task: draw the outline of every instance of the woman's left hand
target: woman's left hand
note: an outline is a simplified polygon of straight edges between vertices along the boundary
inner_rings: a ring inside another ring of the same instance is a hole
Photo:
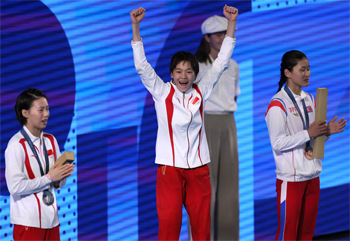
[[[326,135],[329,136],[332,134],[334,134],[338,133],[343,132],[346,125],[346,119],[345,121],[344,117],[337,121],[335,120],[339,117],[337,116],[335,116],[332,120],[328,122],[327,127],[327,131]]]
[[[235,21],[237,18],[238,14],[238,10],[237,8],[225,5],[223,9],[223,13],[228,20]]]

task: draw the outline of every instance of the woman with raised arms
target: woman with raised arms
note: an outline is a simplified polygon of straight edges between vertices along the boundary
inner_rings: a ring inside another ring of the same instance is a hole
[[[225,5],[222,10],[228,21],[227,32],[217,59],[215,60],[211,69],[206,73],[198,84],[193,84],[199,71],[198,62],[195,56],[191,53],[182,51],[175,53],[171,60],[170,69],[171,82],[165,83],[155,72],[146,59],[143,46],[143,41],[140,36],[140,23],[145,16],[146,10],[141,7],[131,11],[130,15],[132,23],[133,40],[132,45],[134,56],[134,61],[137,72],[140,76],[143,83],[154,99],[158,123],[158,129],[156,147],[156,164],[158,164],[156,192],[157,200],[157,208],[159,224],[159,231],[158,236],[159,240],[179,240],[182,221],[182,205],[184,205],[189,215],[193,240],[210,240],[210,211],[211,189],[209,174],[209,169],[207,165],[210,161],[210,157],[204,127],[204,106],[214,86],[229,63],[236,41],[234,37],[236,21],[239,12],[236,8]]]

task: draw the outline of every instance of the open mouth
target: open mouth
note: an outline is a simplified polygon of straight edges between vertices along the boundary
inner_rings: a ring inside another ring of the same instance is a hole
[[[185,82],[179,81],[179,84],[182,86],[186,86],[188,83],[188,81]]]

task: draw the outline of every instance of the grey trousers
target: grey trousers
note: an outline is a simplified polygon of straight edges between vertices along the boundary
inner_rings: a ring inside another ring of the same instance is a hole
[[[210,154],[211,162],[207,164],[210,169],[210,175],[212,192],[211,201],[211,240],[239,240],[239,177],[238,154],[236,127],[233,113],[221,115],[205,114],[205,128]],[[190,219],[188,223],[189,240],[192,240],[190,228]]]
[[[234,116],[231,112],[231,114],[216,115],[210,114],[205,114],[205,128],[210,154],[211,161],[208,165],[210,169],[210,174],[212,191],[211,206],[211,240],[239,240],[239,177],[238,154],[236,128]]]

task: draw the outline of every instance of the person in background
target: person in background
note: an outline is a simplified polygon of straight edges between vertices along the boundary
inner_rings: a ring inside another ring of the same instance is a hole
[[[240,93],[239,80],[239,65],[231,58],[228,67],[222,74],[219,80],[213,89],[208,99],[204,110],[205,114],[205,127],[208,143],[211,161],[208,165],[210,170],[210,175],[212,192],[211,203],[211,240],[239,240],[239,165],[237,139],[237,135],[234,114],[237,108],[237,98]],[[228,22],[226,18],[215,15],[206,19],[202,24],[201,29],[203,36],[199,47],[195,55],[199,62],[199,72],[196,82],[200,80],[212,66],[217,57],[225,36]]]

